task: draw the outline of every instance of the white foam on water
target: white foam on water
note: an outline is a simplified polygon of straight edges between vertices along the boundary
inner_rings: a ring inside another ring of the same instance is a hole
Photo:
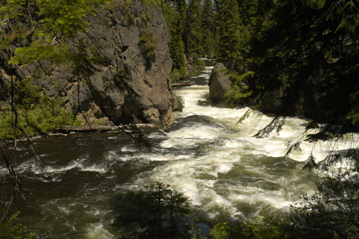
[[[191,148],[197,144],[201,144],[205,142],[208,142],[219,137],[223,133],[223,129],[217,128],[209,125],[197,124],[192,125],[194,126],[183,128],[179,130],[172,131],[168,133],[168,139],[162,142],[161,142],[160,146],[164,148],[171,148],[175,147],[186,148]]]
[[[66,206],[59,206],[58,209],[60,212],[66,215],[69,215],[71,212],[70,207]]]
[[[126,153],[131,152],[137,152],[138,150],[139,149],[130,145],[126,145],[122,147],[121,150],[123,152],[128,152]]]
[[[64,166],[52,166],[48,165],[43,168],[39,167],[33,163],[29,161],[25,162],[23,166],[20,168],[24,168],[27,166],[31,165],[31,171],[36,174],[41,174],[45,173],[52,174],[62,173],[73,169],[78,169],[81,171],[95,172],[100,173],[104,173],[108,171],[107,166],[103,165],[95,164],[87,165],[87,162],[88,158],[86,157],[84,158],[80,158],[72,161],[68,164]]]
[[[229,201],[217,193],[214,188],[220,174],[227,174],[233,167],[234,163],[240,160],[240,155],[229,155],[233,153],[229,151],[210,151],[206,155],[201,157],[193,155],[193,156],[183,158],[183,156],[175,156],[176,160],[166,160],[170,162],[158,167],[153,170],[149,179],[151,183],[158,181],[171,185],[172,188],[182,193],[187,197],[188,197],[193,205],[202,207],[206,210],[212,211],[214,216],[219,214],[216,210],[225,211],[229,211],[234,215],[240,213]],[[141,176],[137,183],[138,184],[149,184]]]
[[[64,172],[77,168],[83,168],[83,162],[87,159],[85,158],[80,158],[82,159],[77,159],[70,162],[68,165],[64,166],[56,167],[58,166],[52,166],[48,165],[44,167],[44,170],[35,166],[34,166],[32,171],[36,174],[42,174],[44,171],[48,173],[60,173]]]
[[[225,212],[225,214],[227,214],[231,217],[236,218],[242,215],[242,214],[243,213],[238,210],[230,199],[217,193],[215,190],[207,188],[207,189],[203,188],[201,192],[203,194],[202,199],[203,203],[201,206],[202,209],[207,212],[211,212],[208,214],[209,218],[213,219],[217,217],[222,213]]]
[[[208,92],[208,86],[192,86],[178,91],[182,95],[185,100],[185,107],[182,113],[178,113],[177,117],[183,117],[195,114],[209,116],[231,128],[239,130],[232,137],[238,136],[252,142],[256,141],[255,144],[267,152],[271,156],[282,156],[288,151],[287,143],[293,141],[303,138],[307,121],[303,119],[292,117],[285,118],[284,124],[278,135],[277,132],[272,132],[269,137],[257,140],[252,136],[266,126],[273,120],[273,117],[269,117],[258,112],[247,108],[238,109],[211,107],[211,106],[198,106],[198,100],[203,100]],[[353,147],[358,147],[358,134],[351,134],[345,137],[354,139],[346,139],[342,141],[334,142],[333,141],[321,142],[315,144],[301,140],[301,152],[298,151],[293,154],[293,159],[299,161],[305,161],[311,153],[319,160],[323,160],[330,150],[340,150]],[[246,112],[250,115],[241,122],[237,122]]]
[[[200,179],[195,177],[198,171],[196,168],[197,160],[184,160],[179,163],[178,161],[172,161],[160,167],[155,168],[152,172],[150,178],[151,182],[163,182],[172,186],[173,189],[183,193],[190,199],[192,204],[198,206],[202,205],[201,201],[199,197],[201,189],[211,187],[213,184],[212,180],[204,179]],[[141,176],[137,184],[148,184]]]
[[[109,231],[105,229],[103,224],[101,223],[91,223],[86,229],[85,239],[115,239],[116,237],[109,232]]]
[[[213,127],[214,126],[199,124],[193,124],[195,125],[189,127],[183,128],[179,130],[169,132],[168,135],[171,138],[192,139],[190,138],[199,139],[213,139],[218,137],[222,134],[223,130],[222,129]]]
[[[95,165],[88,166],[84,166],[80,168],[82,171],[93,172],[102,173],[106,173],[108,169],[98,165],[94,164]]]
[[[192,115],[201,115],[213,117],[219,120],[222,119],[232,119],[235,121],[231,121],[230,124],[236,123],[240,118],[249,108],[234,109],[230,108],[220,108],[208,106],[202,106],[198,105],[198,101],[205,100],[208,93],[208,86],[190,86],[177,91],[183,97],[181,98],[185,99],[184,104],[184,108],[182,112],[176,113],[177,117],[186,117]]]
[[[185,154],[181,155],[167,154],[147,154],[149,153],[139,156],[140,160],[141,159],[149,161],[174,161],[185,160],[194,159],[195,156],[193,155],[189,155]]]
[[[105,159],[111,162],[110,165],[110,166],[117,161],[124,161],[122,162],[133,160],[133,159],[132,155],[126,154],[120,154],[116,151],[108,151],[105,157]]]
[[[193,76],[189,77],[190,79],[197,78],[206,78],[207,77],[209,72],[211,72],[207,69],[203,71],[202,70],[201,74],[200,74],[197,76]]]
[[[352,147],[358,142],[358,138],[352,140],[349,135],[345,141],[312,143],[305,140],[305,132],[306,120],[297,118],[284,118],[284,124],[279,132],[275,130],[263,138],[253,137],[257,132],[271,123],[274,118],[247,108],[238,109],[210,107],[197,105],[199,100],[204,100],[208,90],[208,86],[189,86],[176,91],[183,97],[185,106],[183,112],[176,113],[176,119],[185,119],[192,116],[195,121],[199,118],[194,117],[210,117],[206,120],[213,123],[199,122],[185,123],[181,128],[168,132],[165,139],[160,143],[160,147],[165,149],[184,150],[190,152],[202,152],[198,155],[193,154],[189,157],[183,157],[186,153],[180,156],[168,155],[155,156],[152,160],[166,161],[169,162],[154,169],[148,179],[142,178],[138,180],[139,185],[157,181],[170,184],[172,188],[182,193],[190,199],[193,204],[206,210],[210,215],[215,216],[224,211],[230,215],[240,215],[240,205],[246,203],[253,206],[253,214],[260,214],[260,210],[270,210],[267,208],[276,208],[284,211],[304,193],[313,191],[314,187],[313,182],[305,182],[305,175],[294,173],[302,167],[295,167],[295,162],[288,170],[288,174],[281,173],[286,176],[274,175],[276,170],[280,172],[285,172],[290,163],[284,160],[292,160],[299,163],[305,162],[311,154],[319,160],[323,160],[330,151]],[[278,166],[270,167],[271,161],[249,165],[240,164],[242,155],[255,161],[270,158],[277,158]],[[290,145],[300,141],[300,147],[291,151],[288,155],[289,159],[284,159]],[[235,165],[242,165],[246,171],[240,172],[231,172]],[[223,181],[223,177],[234,182],[228,184]],[[196,147],[200,147],[201,151],[192,151]],[[240,123],[239,121],[246,113],[246,117]],[[234,177],[247,181],[242,182]],[[241,173],[249,173],[240,177]]]

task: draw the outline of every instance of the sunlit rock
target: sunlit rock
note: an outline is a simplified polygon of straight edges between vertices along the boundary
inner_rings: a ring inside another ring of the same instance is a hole
[[[217,63],[214,67],[212,71],[212,73],[209,80],[209,89],[210,99],[212,103],[217,104],[223,102],[225,93],[231,89],[231,82],[228,76],[222,71],[226,71],[226,67],[221,63]]]

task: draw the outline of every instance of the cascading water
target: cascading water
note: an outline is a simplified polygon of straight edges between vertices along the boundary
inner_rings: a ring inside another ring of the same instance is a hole
[[[176,121],[170,132],[156,131],[146,132],[152,144],[152,150],[140,149],[129,138],[119,132],[76,134],[50,139],[40,139],[34,142],[34,147],[39,156],[43,168],[38,165],[38,161],[24,148],[17,148],[20,165],[17,169],[23,177],[24,187],[28,189],[28,206],[21,208],[23,224],[34,230],[51,238],[119,238],[118,231],[110,225],[113,221],[112,204],[118,193],[124,190],[133,189],[159,181],[171,185],[172,189],[179,191],[189,198],[193,206],[202,210],[203,215],[210,218],[224,217],[228,218],[264,216],[280,211],[285,210],[303,194],[314,190],[314,175],[302,168],[309,155],[315,156],[317,160],[322,160],[332,150],[357,147],[358,135],[348,135],[344,141],[313,143],[301,140],[307,121],[296,118],[286,118],[280,132],[274,131],[264,138],[252,137],[274,119],[248,108],[235,109],[200,106],[197,101],[205,100],[208,90],[207,84],[178,88],[175,93],[183,98],[185,106],[183,112],[176,113]],[[300,146],[288,154],[288,145],[300,140]],[[208,80],[211,67],[201,77]],[[1,174],[7,174],[5,169]]]

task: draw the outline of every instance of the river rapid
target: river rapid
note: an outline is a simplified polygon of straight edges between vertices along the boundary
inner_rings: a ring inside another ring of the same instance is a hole
[[[330,151],[352,147],[357,147],[358,135],[348,135],[343,141],[311,143],[303,140],[303,135],[307,121],[299,118],[286,118],[280,132],[275,131],[263,138],[252,137],[271,122],[274,118],[248,108],[232,109],[199,105],[198,101],[204,101],[209,91],[207,83],[211,69],[209,66],[201,76],[191,79],[199,84],[173,89],[183,99],[185,107],[182,112],[176,112],[176,121],[169,133],[159,130],[144,131],[152,143],[151,151],[144,147],[140,149],[127,135],[120,132],[73,134],[63,137],[39,139],[33,142],[33,147],[38,155],[37,159],[26,147],[17,147],[18,172],[22,175],[23,185],[26,191],[27,205],[20,206],[22,223],[39,234],[53,238],[120,238],[119,231],[111,225],[114,219],[113,205],[117,194],[126,190],[135,190],[158,181],[169,185],[189,198],[194,208],[200,210],[202,217],[210,219],[267,216],[280,211],[287,211],[292,204],[298,201],[301,195],[312,192],[315,188],[315,174],[302,169],[311,153],[317,161],[322,160]],[[300,146],[286,155],[290,145],[299,140]],[[6,170],[1,170],[0,174],[7,174]]]

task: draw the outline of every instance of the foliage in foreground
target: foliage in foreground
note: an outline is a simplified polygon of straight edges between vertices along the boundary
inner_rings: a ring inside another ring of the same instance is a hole
[[[36,238],[36,234],[28,231],[28,229],[21,224],[16,221],[17,216],[18,218],[19,212],[18,212],[14,214],[13,214],[10,219],[6,222],[0,224],[0,239],[34,239]]]
[[[248,221],[238,221],[233,223],[225,222],[221,222],[215,225],[210,232],[210,239],[230,239],[234,238],[249,239],[285,239],[290,237],[286,230],[287,221],[283,220],[268,218],[262,219],[258,218]]]
[[[317,189],[314,194],[304,196],[300,203],[292,206],[290,212],[281,218],[270,218],[256,219],[251,221],[221,222],[213,227],[210,238],[218,239],[229,238],[249,238],[266,239],[283,238],[300,239],[305,238],[314,239],[323,238],[343,239],[359,237],[359,149],[350,149],[331,154],[317,166],[318,174],[318,178]]]
[[[189,200],[182,195],[170,189],[168,185],[160,183],[146,187],[142,190],[135,192],[129,192],[118,200],[120,207],[116,210],[120,213],[115,224],[124,225],[128,228],[139,228],[135,231],[128,231],[127,238],[187,238],[230,239],[234,238],[249,239],[275,239],[330,238],[343,239],[359,237],[359,149],[350,149],[332,153],[314,169],[318,174],[317,190],[311,195],[303,197],[300,203],[293,205],[288,213],[275,217],[256,218],[250,220],[222,221],[214,224],[208,235],[203,235],[194,223],[186,224],[184,219],[188,219],[189,207]]]
[[[305,196],[300,204],[292,207],[290,218],[291,230],[295,232],[295,238],[359,238],[359,177],[358,173],[359,167],[359,153],[358,149],[350,149],[343,151],[334,153],[328,156],[325,161],[320,164],[319,168],[322,175],[318,184],[317,190],[313,195]]]
[[[158,182],[155,184],[149,185],[138,191],[129,191],[125,194],[121,195],[117,200],[116,213],[118,214],[114,225],[123,229],[126,238],[154,238],[158,239],[165,238],[185,238],[186,227],[185,218],[190,211],[188,198],[184,197],[183,194],[171,189],[169,185]]]

